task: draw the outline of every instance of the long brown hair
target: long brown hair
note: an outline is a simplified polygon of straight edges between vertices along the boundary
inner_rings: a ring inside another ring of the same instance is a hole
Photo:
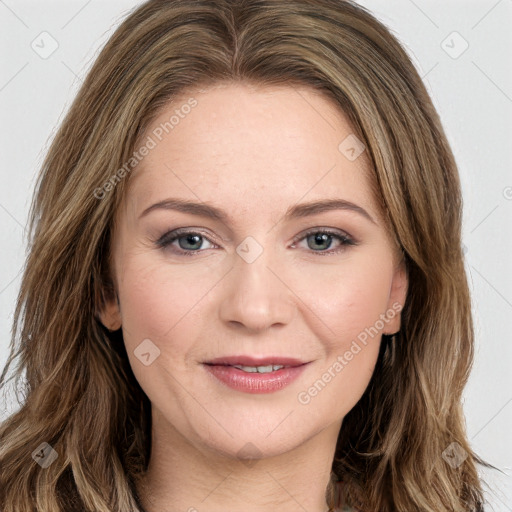
[[[470,298],[461,249],[462,200],[457,167],[435,108],[410,58],[390,31],[363,7],[344,0],[149,0],[129,15],[114,33],[94,63],[52,143],[42,167],[30,214],[30,247],[15,311],[10,357],[0,379],[0,387],[6,387],[9,366],[17,359],[16,386],[24,378],[22,407],[0,425],[0,507],[3,512],[85,510],[104,512],[137,510],[133,485],[147,467],[150,450],[150,403],[132,373],[120,331],[111,333],[98,321],[98,313],[113,291],[108,266],[113,219],[131,175],[130,162],[139,140],[153,118],[171,98],[190,87],[222,81],[243,81],[262,85],[307,85],[335,101],[349,117],[355,134],[365,143],[371,160],[374,184],[406,261],[410,284],[400,332],[391,339],[383,337],[376,370],[362,398],[344,419],[332,468],[335,479],[343,482],[341,496],[329,489],[333,507],[345,502],[367,512],[415,511],[442,512],[481,511],[484,499],[475,464],[485,464],[472,452],[465,431],[461,397],[473,359],[473,329]],[[466,458],[458,465],[449,464],[443,454],[454,447]],[[44,456],[58,456],[47,468],[37,463],[38,449]]]

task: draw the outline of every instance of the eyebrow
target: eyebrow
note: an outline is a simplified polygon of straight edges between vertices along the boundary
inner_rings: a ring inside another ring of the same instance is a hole
[[[173,210],[202,217],[206,217],[229,225],[229,216],[227,212],[215,206],[209,204],[173,198],[169,198],[151,205],[142,212],[139,219],[156,210]],[[283,217],[285,221],[297,218],[302,218],[321,213],[337,210],[344,210],[356,212],[371,222],[377,224],[370,214],[363,208],[349,201],[342,199],[330,199],[326,200],[321,200],[295,205],[288,209]]]

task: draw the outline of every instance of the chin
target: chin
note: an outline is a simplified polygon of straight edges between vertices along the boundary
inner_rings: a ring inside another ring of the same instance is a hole
[[[249,464],[257,460],[279,456],[303,446],[310,439],[320,432],[324,431],[328,425],[308,424],[295,412],[290,408],[277,417],[272,416],[265,421],[255,421],[249,417],[239,418],[237,422],[225,419],[218,422],[227,426],[226,431],[216,423],[207,427],[205,432],[195,432],[196,441],[206,449],[230,459],[238,459],[242,462]],[[213,431],[216,435],[212,436]]]

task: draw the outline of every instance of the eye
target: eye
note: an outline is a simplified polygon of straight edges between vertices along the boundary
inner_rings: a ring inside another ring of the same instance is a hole
[[[316,254],[321,255],[336,254],[344,250],[349,246],[356,245],[356,243],[350,236],[343,232],[320,228],[314,228],[305,233],[300,235],[294,239],[291,247],[295,248],[297,243],[306,240],[309,249]],[[172,248],[172,252],[178,255],[190,256],[194,256],[202,250],[218,247],[200,232],[183,229],[167,232],[155,242],[158,247],[164,249]],[[331,247],[333,239],[337,240],[339,245],[337,249],[325,250]],[[202,247],[204,240],[213,245],[213,247]],[[174,242],[178,242],[177,247]]]
[[[330,255],[339,253],[346,250],[347,246],[352,246],[357,244],[350,236],[343,232],[334,231],[329,229],[316,228],[310,230],[294,239],[292,246],[293,248],[298,241],[306,240],[308,248],[320,255]],[[331,246],[333,238],[334,239],[338,240],[339,244],[338,248],[327,251]]]
[[[156,241],[156,245],[161,248],[168,248],[177,241],[179,247],[173,247],[173,252],[179,255],[193,256],[195,253],[200,252],[199,250],[205,240],[211,243],[203,234],[194,231],[176,230],[164,234],[161,238]]]

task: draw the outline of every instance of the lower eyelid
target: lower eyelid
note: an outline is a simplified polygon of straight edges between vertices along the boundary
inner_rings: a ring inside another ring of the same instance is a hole
[[[338,240],[339,244],[337,248],[330,248],[326,250],[319,251],[315,251],[306,247],[306,251],[314,254],[323,255],[335,254],[340,252],[348,248],[348,247],[356,245],[355,241],[347,235],[342,235],[334,233],[327,233],[320,231],[318,232],[326,234],[332,238]],[[307,237],[315,233],[315,232],[304,235],[292,243],[296,246],[300,242],[306,241]]]
[[[164,248],[171,246],[177,241],[181,238],[185,238],[190,235],[199,235],[203,241],[207,241],[215,247],[219,247],[216,244],[203,234],[198,232],[188,232],[184,233],[181,233],[173,235],[169,233],[164,234],[162,237],[155,242],[159,247]],[[194,252],[200,252],[205,249],[194,251],[189,250],[187,251],[178,247],[178,250],[191,253]]]
[[[196,250],[187,250],[177,247],[175,249],[178,255],[192,255],[199,254],[204,251],[210,249],[218,248],[219,246],[203,233],[194,231],[171,234],[172,232],[166,233],[155,242],[158,247],[162,249],[166,249],[173,246],[174,242],[189,235],[198,235],[205,241],[213,245],[212,247]],[[341,244],[335,249],[328,249],[324,251],[315,251],[307,248],[305,250],[314,254],[323,255],[335,254],[341,252],[349,246],[357,245],[354,239],[349,236],[350,235],[331,232],[327,230],[318,229],[318,230],[308,232],[295,239],[292,243],[292,247],[301,242],[307,239],[308,236],[318,233],[326,234],[332,238],[338,240]]]

